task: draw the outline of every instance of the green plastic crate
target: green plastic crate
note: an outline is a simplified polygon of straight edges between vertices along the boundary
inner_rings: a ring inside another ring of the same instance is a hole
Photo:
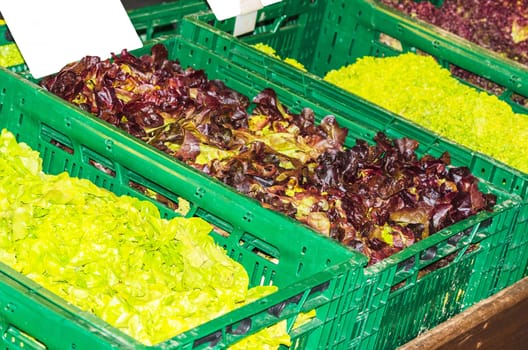
[[[402,329],[398,323],[382,322],[385,314],[397,314],[410,320],[423,316],[429,319],[428,327],[438,323],[488,295],[499,277],[497,271],[514,221],[518,214],[519,198],[503,191],[493,184],[482,180],[483,189],[498,195],[499,203],[491,214],[484,212],[450,227],[371,267],[362,268],[359,278],[349,278],[343,282],[341,295],[320,327],[310,327],[305,336],[295,337],[295,347],[308,349],[345,348],[352,347],[373,348],[381,332],[394,330],[405,332],[405,338],[397,339],[398,344],[412,338],[423,329],[422,325]],[[167,196],[165,188],[200,206],[195,213],[217,223],[219,217],[228,222],[236,222],[252,229],[242,235],[248,249],[256,248],[268,255],[277,256],[276,247],[261,242],[262,226],[273,225],[275,231],[305,239],[304,232],[309,231],[312,236],[321,236],[291,219],[263,208],[250,199],[237,194],[219,182],[185,166],[148,146],[140,146],[140,142],[43,90],[30,82],[6,71],[0,71],[0,79],[17,85],[18,97],[12,102],[4,102],[4,107],[25,119],[44,112],[43,122],[61,126],[61,134],[70,136],[73,130],[83,130],[76,134],[82,144],[97,134],[105,140],[94,151],[100,155],[95,161],[107,165],[114,171],[130,168],[134,170],[133,181],[140,177],[142,184],[158,184],[150,188]],[[274,88],[281,101],[294,112],[303,107],[311,107],[319,118],[334,112],[305,96],[293,94],[290,90],[223,58],[217,53],[178,36],[163,39],[153,40],[150,45],[161,41],[168,47],[170,58],[177,58],[182,65],[204,69],[211,79],[222,79],[230,87],[252,97],[266,87]],[[337,116],[339,123],[349,129],[347,146],[354,146],[356,138],[371,140],[379,129],[372,126],[364,116],[357,120]],[[449,256],[455,259],[445,267],[424,274],[428,267]],[[415,309],[401,309],[398,295],[415,301]],[[428,302],[436,307],[428,311],[418,307],[423,303],[416,296],[427,295]],[[320,256],[314,261],[306,256],[303,264],[318,265],[328,257]],[[179,192],[174,188],[176,180],[190,182],[189,186]],[[232,210],[232,205],[246,203],[251,211]],[[156,166],[151,169],[144,166],[144,159],[150,159]],[[79,152],[68,144],[68,137],[61,137],[60,143]],[[149,46],[133,52],[139,54],[149,53]],[[99,174],[98,182],[111,180],[107,175]],[[120,182],[127,183],[130,179],[128,171]],[[453,156],[459,151],[456,145],[451,145]],[[216,223],[222,230],[229,225]],[[220,243],[227,238],[215,236]],[[16,118],[11,118],[10,123],[16,123]],[[117,158],[119,166],[112,165]]]
[[[421,283],[416,276],[433,261],[425,261],[414,267],[411,273],[404,271],[405,267],[401,260],[411,259],[436,244],[426,240],[425,246],[418,245],[401,255],[395,255],[395,259],[386,261],[384,265],[365,270],[365,296],[360,300],[355,302],[354,307],[359,303],[361,311],[358,320],[340,324],[333,341],[334,346],[345,347],[349,344],[365,347],[372,346],[383,315],[386,301],[392,299],[391,288],[405,280],[409,281],[406,297],[414,298],[415,288],[421,288]],[[372,117],[366,117],[357,111],[353,114],[357,119],[337,115],[334,110],[322,106],[319,102],[301,95],[296,95],[289,89],[257,74],[240,68],[231,61],[226,61],[225,66],[220,66],[216,72],[208,71],[211,77],[226,80],[229,86],[250,95],[269,85],[276,90],[281,101],[286,105],[298,110],[306,106],[312,108],[319,118],[329,114],[335,114],[340,124],[349,128],[348,146],[353,145],[356,138],[371,140],[379,128],[371,123]],[[430,324],[437,323],[464,308],[494,293],[503,288],[497,287],[500,277],[498,272],[503,264],[503,256],[511,236],[510,225],[518,217],[516,212],[502,217],[503,223],[491,229],[493,232],[498,228],[501,233],[486,241],[484,250],[475,263],[464,270],[468,289],[461,285],[460,290],[469,291],[459,300],[450,299],[452,314],[433,315]],[[437,296],[431,298],[431,303],[443,306],[447,294],[452,293],[454,286],[446,287],[452,280],[451,274],[442,271],[427,275],[436,284],[428,292]],[[205,67],[211,64],[200,53],[205,47],[193,43],[188,54],[194,58],[190,61],[196,67]],[[465,153],[455,144],[437,139],[443,142],[454,158]],[[415,325],[415,329],[409,329],[406,339],[410,339],[422,329],[419,325]],[[405,310],[405,316],[409,319],[415,319],[413,310]],[[440,147],[429,153],[439,156],[442,152]],[[385,111],[378,110],[379,118],[385,117]],[[406,136],[404,132],[400,134],[390,131],[393,136]],[[423,153],[428,153],[429,148],[420,148]],[[444,244],[448,238],[444,238],[439,244]],[[459,227],[450,232],[460,232]],[[471,275],[473,279],[469,280],[467,275]],[[424,312],[416,308],[415,312]],[[479,167],[477,174],[481,175]],[[354,334],[352,340],[349,334]],[[411,257],[405,258],[409,253]]]
[[[523,67],[459,38],[437,30],[432,26],[423,25],[398,13],[371,0],[293,0],[276,4],[259,11],[255,31],[237,38],[231,36],[235,20],[217,21],[212,13],[187,16],[181,24],[181,34],[204,48],[213,50],[234,63],[313,101],[325,106],[334,114],[364,123],[391,136],[409,136],[419,141],[423,150],[434,154],[453,149],[453,163],[457,165],[469,165],[473,172],[508,192],[520,195],[524,200],[525,204],[518,218],[517,226],[509,240],[511,244],[500,267],[503,272],[495,290],[500,290],[524,277],[528,264],[528,175],[486,156],[446,140],[414,123],[397,116],[324,81],[320,77],[329,70],[354,62],[358,58],[366,55],[381,56],[391,56],[410,51],[422,51],[434,56],[443,66],[456,65],[507,88],[501,97],[518,112],[528,113],[528,109],[513,101],[512,95],[528,96],[528,71]],[[273,47],[281,57],[292,57],[304,64],[310,73],[304,73],[281,61],[262,53],[249,45],[257,43],[266,43]],[[401,49],[396,49],[393,44],[387,44],[387,38],[396,39],[401,45]]]
[[[144,42],[163,35],[168,35],[175,34],[179,31],[178,24],[185,15],[196,13],[209,10],[206,0],[175,0],[177,1],[166,2],[155,5],[147,6],[135,9],[129,10],[128,13],[134,27]]]
[[[341,318],[325,343],[326,347],[339,349],[348,347],[375,348],[378,336],[384,332],[400,331],[407,336],[393,340],[389,347],[398,345],[412,338],[425,327],[430,328],[476,302],[494,293],[504,252],[511,233],[512,223],[517,218],[520,199],[483,180],[484,186],[498,194],[502,199],[511,198],[502,203],[515,207],[504,211],[490,222],[482,217],[474,221],[469,220],[455,225],[442,234],[436,234],[380,263],[365,269],[364,278],[358,286],[349,286],[352,288],[344,301]],[[303,107],[311,107],[319,119],[334,112],[315,101],[293,93],[288,89],[228,61],[220,62],[217,54],[190,42],[164,41],[170,47],[174,44],[170,50],[183,64],[205,69],[210,77],[224,80],[229,86],[252,97],[266,87],[273,87],[282,103],[298,111]],[[350,129],[346,145],[353,146],[357,138],[372,140],[378,129],[370,126],[365,117],[355,121],[337,116],[339,124]],[[386,313],[404,315],[407,320],[415,320],[421,317],[428,318],[428,323],[416,323],[413,328],[402,328],[399,323],[391,324],[382,317]],[[457,254],[461,256],[447,267],[427,274],[421,278],[422,273],[432,264],[451,254]],[[399,295],[416,302],[415,309],[398,308],[398,302],[392,309],[386,309],[392,300],[398,300]],[[469,246],[480,241],[480,249],[464,255]],[[424,300],[417,297],[421,294],[427,296],[427,303],[435,308],[419,307]],[[359,315],[354,319],[348,310],[359,307]],[[451,144],[450,151],[455,158],[459,151],[455,144]],[[364,288],[363,295],[355,300],[357,288]],[[403,283],[407,285],[397,290],[392,290]],[[136,52],[141,53],[149,52],[147,48]],[[461,236],[466,236],[463,240],[457,241]],[[459,274],[452,274],[455,269]],[[442,153],[435,152],[436,157]]]
[[[0,126],[14,133],[19,141],[24,142],[40,152],[45,172],[55,174],[66,171],[73,176],[85,178],[120,195],[125,194],[152,201],[134,188],[139,184],[177,203],[184,200],[190,203],[190,210],[184,215],[201,217],[216,227],[211,233],[217,243],[224,247],[230,256],[246,268],[252,286],[273,284],[279,286],[279,291],[186,332],[156,346],[146,347],[93,316],[70,305],[0,262],[0,342],[5,349],[114,349],[118,348],[187,349],[222,348],[260,329],[275,324],[280,320],[288,320],[290,328],[298,313],[316,309],[316,317],[303,326],[290,330],[294,348],[316,348],[334,328],[334,324],[339,318],[344,293],[350,294],[350,286],[362,285],[356,280],[361,278],[366,258],[289,220],[285,220],[281,215],[266,210],[253,200],[239,196],[221,184],[210,180],[195,171],[140,143],[122,132],[84,114],[16,74],[0,68]],[[176,212],[155,201],[163,217],[174,217]],[[349,317],[355,317],[358,309],[349,309]],[[293,232],[298,239],[293,240],[288,238]]]

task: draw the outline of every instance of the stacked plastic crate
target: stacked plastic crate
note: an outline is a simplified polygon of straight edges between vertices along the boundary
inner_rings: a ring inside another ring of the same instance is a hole
[[[29,81],[5,70],[1,71],[0,119],[3,127],[13,130],[22,141],[41,151],[47,171],[54,173],[66,170],[75,176],[85,177],[115,192],[143,196],[130,186],[137,183],[176,201],[181,197],[192,204],[190,214],[204,218],[229,235],[212,232],[215,239],[243,263],[255,284],[267,283],[272,279],[281,288],[277,294],[180,336],[161,346],[188,348],[222,347],[245,335],[232,330],[249,319],[261,329],[283,319],[293,319],[299,312],[317,308],[317,317],[311,323],[291,332],[295,348],[393,348],[519,279],[526,268],[526,175],[488,157],[461,146],[328,84],[318,77],[322,72],[303,73],[251,47],[248,43],[266,42],[284,54],[298,59],[312,69],[326,69],[340,66],[364,55],[396,55],[402,52],[381,42],[380,32],[399,41],[403,51],[420,49],[444,61],[488,76],[489,61],[482,65],[482,55],[488,54],[451,37],[445,37],[370,1],[284,1],[262,10],[257,28],[253,34],[240,38],[231,37],[233,21],[217,22],[211,13],[188,16],[179,24],[181,36],[162,37],[163,32],[174,34],[172,21],[152,23],[143,28],[146,41],[156,37],[169,48],[170,56],[189,66],[205,70],[209,77],[223,80],[230,87],[252,97],[268,86],[275,90],[281,102],[293,110],[310,106],[318,118],[331,114],[350,131],[345,145],[352,148],[357,138],[371,141],[379,130],[392,137],[410,137],[420,142],[419,154],[439,155],[449,150],[454,165],[466,165],[480,178],[486,191],[498,195],[498,203],[492,213],[483,213],[447,228],[377,264],[366,268],[363,257],[280,214],[268,210],[214,180],[181,164],[53,96]],[[64,342],[56,344],[55,333],[38,329],[21,321],[33,307],[42,308],[51,321],[63,306],[50,312],[41,296],[26,298],[16,293],[21,312],[3,315],[9,321],[4,334],[11,334],[18,328],[50,346],[64,346]],[[65,343],[89,347],[92,341],[108,347],[121,335],[113,329],[109,337],[91,334],[73,315],[75,332]],[[497,81],[517,93],[523,93],[522,79],[502,79],[504,71],[515,73],[515,68],[493,56],[498,68]],[[9,280],[22,285],[17,291],[34,291],[34,287],[18,276]],[[446,266],[429,272],[427,267],[454,256]],[[285,240],[278,232],[292,232],[299,240]],[[103,172],[93,166],[93,160],[113,171]],[[285,305],[287,310],[275,316],[272,311]],[[279,267],[261,255],[279,260]],[[172,217],[172,211],[160,206],[164,214]],[[107,329],[96,321],[91,327]],[[149,45],[135,53],[148,53]],[[136,346],[132,339],[125,346]]]
[[[335,310],[339,310],[344,293],[350,293],[350,285],[357,286],[365,260],[363,256],[343,248],[328,238],[317,236],[274,213],[264,209],[252,200],[240,196],[220,183],[215,182],[148,147],[119,131],[67,104],[15,73],[2,69],[0,88],[0,125],[16,135],[17,139],[40,152],[45,173],[56,174],[66,171],[72,176],[84,178],[119,195],[126,194],[155,202],[164,217],[170,218],[178,215],[174,210],[154,200],[152,194],[158,194],[174,203],[187,203],[189,209],[180,215],[203,218],[215,227],[211,234],[230,256],[245,267],[252,285],[275,285],[280,288],[277,292],[157,345],[151,348],[190,348],[225,347],[261,329],[288,319],[292,340],[309,347],[317,347],[334,328]],[[140,348],[144,346],[115,328],[54,296],[12,269],[2,264],[1,298],[2,302],[2,334],[7,346],[90,349],[97,348]],[[209,70],[226,64],[219,58],[198,49],[197,57],[187,56],[194,64],[206,66],[209,59]],[[315,310],[316,316],[299,328],[293,328],[293,322],[300,312],[309,312]],[[174,38],[172,43],[189,53],[194,49],[184,42]],[[285,232],[294,232],[301,238],[294,241],[284,239]],[[149,189],[149,197],[137,187]]]
[[[216,21],[212,14],[189,16],[184,22],[181,35],[226,56],[232,61],[298,94],[327,107],[334,114],[364,126],[369,125],[374,130],[382,130],[392,136],[408,136],[419,141],[424,153],[439,154],[448,149],[455,164],[469,166],[474,173],[508,192],[521,196],[524,202],[511,233],[506,238],[507,245],[502,242],[490,247],[489,260],[499,262],[483,264],[481,273],[497,269],[501,273],[470,286],[476,290],[472,297],[463,301],[464,307],[491,295],[525,276],[528,258],[527,243],[527,178],[526,174],[485,155],[444,138],[436,132],[379,108],[321,79],[327,71],[352,63],[364,56],[386,57],[399,55],[406,52],[418,52],[432,56],[444,67],[458,67],[494,83],[502,88],[500,98],[510,104],[513,110],[520,113],[526,113],[526,107],[518,103],[519,97],[528,96],[526,68],[521,65],[468,42],[428,24],[416,21],[374,1],[360,0],[356,1],[289,1],[261,11],[257,18],[261,18],[253,33],[236,38],[231,35],[234,20]],[[428,316],[413,314],[407,322],[395,311],[404,305],[417,309],[428,303],[410,298],[400,292],[391,294],[388,298],[390,304],[381,323],[381,330],[376,344],[383,348],[400,344],[416,335]],[[304,73],[288,64],[260,52],[251,45],[263,42],[276,50],[279,56],[293,58],[302,63],[310,71]],[[368,140],[373,136],[367,132],[359,135]],[[422,292],[426,288],[416,288]],[[434,325],[437,320],[425,327]]]
[[[46,174],[67,172],[72,176],[84,178],[119,195],[129,195],[154,202],[165,219],[180,216],[202,218],[214,226],[211,236],[231,257],[244,266],[249,276],[251,286],[274,285],[280,287],[278,292],[259,299],[252,304],[233,311],[154,346],[148,347],[101,320],[67,303],[6,265],[1,264],[0,300],[3,306],[0,327],[3,344],[8,348],[92,349],[97,348],[224,348],[264,328],[286,321],[293,348],[316,347],[333,332],[336,315],[345,293],[350,295],[350,285],[357,286],[366,259],[357,253],[346,250],[327,238],[314,236],[310,230],[303,230],[307,236],[294,242],[284,240],[283,233],[298,230],[297,225],[277,218],[276,214],[263,209],[252,200],[242,198],[221,184],[208,179],[141,144],[124,134],[96,120],[86,119],[87,115],[44,92],[41,88],[27,80],[32,77],[22,61],[0,71],[0,127],[14,133],[18,140],[39,151]],[[174,34],[182,17],[206,6],[203,1],[181,1],[133,10],[130,17],[142,39],[147,42],[159,36]],[[197,51],[196,65],[224,66],[223,60],[204,51]],[[155,200],[153,194],[189,209],[185,212],[176,211]],[[303,312],[315,312],[315,316],[299,327],[293,325],[297,317]],[[175,40],[183,51],[192,52],[187,43]],[[356,309],[349,309],[350,317],[355,317]],[[148,189],[149,196],[137,188]],[[10,40],[2,43],[14,45]]]

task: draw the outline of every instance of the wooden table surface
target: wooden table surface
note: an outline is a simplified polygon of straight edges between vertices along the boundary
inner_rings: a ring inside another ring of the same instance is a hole
[[[421,335],[397,350],[449,349],[508,350],[517,350],[528,349],[528,276],[522,280],[487,299],[469,308],[431,330]]]

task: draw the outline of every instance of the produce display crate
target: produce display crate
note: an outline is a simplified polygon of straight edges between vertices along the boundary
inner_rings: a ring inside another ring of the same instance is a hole
[[[520,198],[504,191],[483,179],[481,184],[485,191],[498,195],[498,203],[493,212],[483,212],[449,227],[429,237],[373,266],[362,268],[359,278],[348,278],[342,285],[342,291],[338,304],[333,307],[322,327],[313,327],[311,336],[321,336],[311,343],[304,337],[296,338],[295,346],[302,348],[375,348],[378,341],[392,341],[383,347],[395,346],[415,337],[418,333],[446,319],[490,293],[496,283],[501,260],[520,206]],[[217,181],[188,167],[148,146],[140,146],[140,142],[60,99],[27,80],[4,70],[0,72],[1,81],[17,85],[13,92],[18,97],[12,102],[4,102],[4,107],[25,119],[44,113],[41,123],[52,123],[65,135],[71,136],[73,130],[83,130],[78,135],[83,143],[99,134],[104,141],[88,154],[98,153],[96,162],[107,165],[113,171],[128,169],[135,171],[119,175],[118,183],[141,180],[141,184],[158,184],[150,187],[157,192],[165,188],[197,204],[196,214],[216,222],[220,216],[223,221],[232,220],[251,229],[242,229],[243,246],[251,250],[256,249],[266,255],[276,257],[278,242],[273,245],[262,243],[262,226],[271,227],[289,244],[306,239],[303,232],[309,231],[313,236],[321,236],[291,219],[263,208],[252,200],[236,193]],[[303,107],[312,108],[319,119],[334,112],[306,96],[294,94],[288,89],[223,58],[218,54],[180,36],[155,39],[147,46],[132,53],[145,54],[155,42],[163,42],[168,49],[170,58],[179,60],[182,65],[204,70],[211,79],[221,79],[231,88],[252,97],[267,87],[273,88],[280,100],[294,112]],[[371,141],[379,129],[369,123],[370,118],[363,117],[359,120],[337,116],[339,124],[349,129],[346,145],[353,146],[357,138]],[[316,260],[303,256],[303,264],[320,265],[320,261],[329,258],[321,255]],[[96,174],[96,184],[112,182],[113,178],[103,174]],[[52,136],[56,140],[79,153],[64,136]],[[189,181],[188,185],[179,192],[174,187],[180,181]],[[456,145],[447,143],[454,159],[459,151]],[[232,206],[243,205],[252,209],[239,211]],[[145,159],[151,159],[152,168],[143,165]],[[229,230],[230,225],[217,223],[218,227]],[[353,255],[357,265],[365,261]],[[220,243],[227,238],[215,236]],[[117,153],[119,164],[114,164]],[[388,337],[386,333],[400,335]]]
[[[242,264],[250,276],[250,286],[274,284],[279,287],[278,291],[154,346],[145,346],[89,313],[81,311],[7,266],[0,262],[0,342],[5,349],[115,349],[119,348],[188,349],[223,348],[261,329],[286,319],[293,344],[291,349],[316,348],[329,337],[342,317],[356,318],[357,307],[342,311],[343,298],[362,295],[360,281],[366,257],[344,248],[336,242],[283,218],[279,214],[265,210],[253,200],[241,197],[221,184],[212,181],[193,170],[138,142],[122,132],[82,113],[75,107],[66,104],[13,72],[0,68],[0,128],[10,130],[19,141],[40,152],[45,173],[56,174],[66,171],[72,176],[84,178],[119,195],[129,195],[155,202],[163,217],[170,218],[179,214],[136,189],[139,184],[177,204],[189,203],[189,211],[180,215],[203,218],[215,227],[210,234],[232,258]],[[299,313],[315,310],[316,316],[299,327],[291,328]],[[296,240],[289,239],[294,233]]]
[[[439,154],[444,150],[453,150],[453,164],[458,165],[468,165],[476,174],[508,192],[521,196],[525,203],[521,211],[501,268],[502,274],[493,291],[500,290],[525,276],[528,266],[528,175],[510,167],[494,159],[448,141],[414,123],[376,106],[323,80],[321,76],[331,69],[335,69],[350,63],[363,56],[393,56],[405,52],[422,52],[432,55],[446,68],[453,64],[505,87],[505,91],[500,98],[509,103],[516,112],[528,114],[528,109],[514,101],[513,96],[528,96],[528,71],[521,66],[446,32],[440,31],[435,27],[421,24],[371,0],[293,0],[274,4],[259,11],[255,31],[237,38],[233,36],[234,20],[217,21],[213,13],[203,13],[187,16],[181,25],[181,34],[204,48],[214,51],[233,62],[286,88],[296,94],[304,96],[325,106],[334,114],[366,124],[391,136],[409,136],[419,141],[424,152]],[[274,48],[281,57],[292,57],[303,63],[310,73],[304,73],[288,64],[263,53],[250,45],[263,42]]]
[[[129,10],[128,13],[133,25],[143,42],[153,39],[162,35],[176,34],[179,31],[178,24],[185,15],[197,13],[203,11],[209,10],[206,0],[175,0],[177,1],[165,2],[158,4]]]

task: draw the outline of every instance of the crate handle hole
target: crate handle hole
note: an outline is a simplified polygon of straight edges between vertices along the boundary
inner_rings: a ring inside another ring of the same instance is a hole
[[[483,230],[491,226],[493,222],[493,218],[491,216],[480,223],[479,230]]]
[[[248,318],[241,320],[237,327],[233,329],[233,325],[228,326],[227,329],[227,333],[235,335],[242,335],[247,334],[249,330],[250,330],[252,325],[252,320]]]
[[[114,170],[105,166],[99,162],[95,160],[90,158],[89,160],[89,164],[93,166],[93,167],[110,176],[115,177],[116,173]]]
[[[403,46],[401,41],[395,38],[394,37],[380,31],[379,36],[379,42],[394,50],[399,52],[403,52]]]
[[[197,348],[202,345],[207,344],[211,345],[209,346],[214,346],[219,342],[222,337],[222,333],[220,330],[205,336],[194,341],[194,347]]]
[[[411,256],[413,257],[407,259],[403,261],[398,264],[398,269],[404,271],[404,272],[408,271],[412,269],[415,263],[415,259],[416,260],[415,256]]]
[[[465,235],[463,234],[465,233],[461,232],[450,237],[447,241],[448,244],[454,247],[456,247],[461,238]]]
[[[287,303],[285,302],[287,301],[284,301],[274,305],[267,309],[267,311],[269,314],[279,318],[282,312],[285,308]]]
[[[240,238],[238,242],[239,246],[244,249],[251,252],[256,255],[265,259],[265,260],[274,264],[278,264],[279,260],[280,253],[277,248],[270,244],[248,233],[244,233]]]
[[[271,262],[275,264],[278,264],[278,259],[272,255],[261,249],[257,247],[254,247],[251,251],[256,255],[257,255],[266,259],[266,260]],[[300,263],[297,269],[297,274],[299,274],[301,269],[302,269],[302,263]]]
[[[329,288],[331,282],[327,281],[323,283],[311,289],[313,290],[310,291],[310,295],[320,292],[324,292],[325,291]]]
[[[181,210],[185,210],[185,208],[181,208],[177,200],[174,200],[146,186],[134,181],[130,180],[129,179],[128,184],[130,188],[147,197],[154,200],[165,207],[170,209],[184,217],[186,213],[179,211]]]
[[[303,299],[303,293],[300,293],[278,304],[274,305],[267,309],[267,311],[269,314],[274,316],[278,318],[286,307],[287,306],[291,304],[298,304],[301,299]],[[318,286],[319,287],[314,287],[316,288],[320,287]]]
[[[228,237],[232,235],[238,233],[231,224],[211,213],[205,210],[204,210],[194,203],[190,202],[192,207],[189,211],[191,213],[195,216],[202,218],[208,222],[213,225],[213,231],[220,235],[224,237]]]
[[[73,148],[70,147],[59,141],[55,139],[51,139],[50,142],[53,145],[63,150],[69,154],[73,155],[74,153],[74,152]]]
[[[437,247],[435,246],[433,246],[428,248],[420,254],[420,260],[425,261],[429,261],[435,258],[437,254]]]

